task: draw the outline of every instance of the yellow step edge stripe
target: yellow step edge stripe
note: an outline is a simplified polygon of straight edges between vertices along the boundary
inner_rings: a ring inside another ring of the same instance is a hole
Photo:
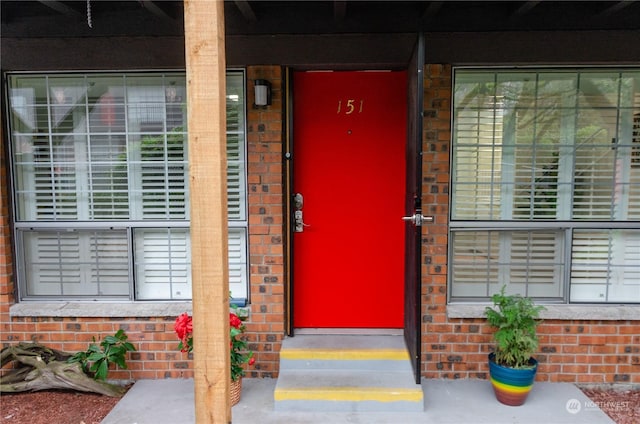
[[[311,387],[307,388],[275,389],[274,398],[277,401],[298,400],[321,401],[366,401],[389,402],[405,401],[410,402],[423,402],[423,394],[421,388],[411,389],[402,388],[366,387]]]
[[[408,360],[409,356],[407,351],[402,349],[285,349],[280,352],[280,359],[301,360],[394,360]]]

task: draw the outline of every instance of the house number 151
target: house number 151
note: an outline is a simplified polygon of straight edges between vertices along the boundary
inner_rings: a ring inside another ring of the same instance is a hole
[[[338,100],[337,114],[344,113],[342,114],[349,115],[357,111],[357,113],[362,113],[363,109],[363,101],[362,99],[358,101],[355,99],[347,99],[343,106],[343,100]]]

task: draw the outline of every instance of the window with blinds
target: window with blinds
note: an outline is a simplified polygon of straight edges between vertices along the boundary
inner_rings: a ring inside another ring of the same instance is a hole
[[[19,285],[22,299],[47,297],[70,298],[119,298],[146,300],[191,299],[186,88],[185,73],[154,73],[119,74],[9,74],[9,110],[12,174]],[[244,72],[231,70],[227,76],[228,177],[229,203],[229,244],[230,286],[234,298],[247,298],[247,224],[246,209]]]
[[[459,69],[455,71],[453,112],[451,201],[450,296],[452,300],[486,300],[505,284],[510,292],[556,301],[573,302],[640,302],[640,167],[637,158],[640,147],[640,69],[488,70]]]

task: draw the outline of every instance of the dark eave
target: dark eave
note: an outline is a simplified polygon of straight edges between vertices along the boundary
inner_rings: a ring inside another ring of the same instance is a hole
[[[315,1],[264,1],[232,0],[225,2],[225,27],[228,35],[318,34],[438,32],[535,31],[554,31],[635,30],[640,29],[640,1],[360,1],[335,0]],[[91,0],[87,5],[87,1],[25,0],[16,1],[2,0],[1,5],[2,36],[15,37],[81,37],[90,36],[181,35],[183,31],[183,1],[153,1],[147,0],[105,1]],[[92,28],[88,26],[87,12],[91,14]]]
[[[230,67],[270,63],[309,69],[396,69],[406,67],[418,33],[424,33],[426,38],[425,59],[431,63],[449,63],[469,66],[490,65],[581,64],[640,64],[640,1],[385,1],[343,0],[301,1],[226,0],[225,5],[226,61]],[[123,0],[119,1],[87,0],[66,1],[56,0],[0,0],[2,70],[148,69],[155,68],[184,69],[184,5],[182,1],[164,0]]]
[[[57,12],[69,17],[75,18],[84,17],[85,15],[75,8],[61,1],[49,0],[41,0],[38,2],[48,7]]]

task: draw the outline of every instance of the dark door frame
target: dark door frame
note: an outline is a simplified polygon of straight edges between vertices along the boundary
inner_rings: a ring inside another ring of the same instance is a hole
[[[407,140],[407,178],[405,212],[406,216],[421,215],[422,181],[422,145],[423,77],[425,56],[424,47],[424,34],[419,34],[409,66],[407,90],[408,102],[407,111],[408,115]],[[411,359],[416,383],[419,384],[421,379],[421,241],[421,227],[408,222],[405,225],[405,301],[404,338]]]
[[[284,163],[284,189],[285,197],[284,212],[285,216],[283,220],[284,224],[284,263],[285,281],[284,294],[285,332],[287,336],[294,336],[293,315],[293,287],[292,283],[293,267],[293,242],[292,232],[294,227],[293,220],[293,172],[292,149],[293,142],[292,138],[293,130],[292,124],[293,120],[293,104],[292,81],[293,69],[287,67],[284,72],[284,83],[283,81],[284,93],[283,97],[284,103],[284,116],[285,120],[284,137],[284,155],[283,159]]]
[[[407,93],[409,98],[407,108],[407,185],[406,194],[407,200],[405,210],[409,215],[420,212],[421,201],[422,153],[423,72],[425,57],[425,47],[424,34],[420,33],[417,38],[411,59],[408,65],[408,80]],[[293,128],[292,76],[295,69],[287,67],[284,73],[283,87],[285,91],[284,96],[285,135],[283,159],[284,167],[284,187],[285,199],[284,212],[287,218],[284,220],[285,230],[284,250],[285,260],[285,332],[287,336],[294,336],[293,286],[292,282],[293,268],[293,246],[292,242],[293,220],[293,142],[292,138]],[[406,245],[413,253],[412,258],[407,258],[405,265],[405,311],[404,336],[413,366],[416,383],[420,383],[421,375],[421,306],[420,301],[421,291],[421,229],[408,224]]]

